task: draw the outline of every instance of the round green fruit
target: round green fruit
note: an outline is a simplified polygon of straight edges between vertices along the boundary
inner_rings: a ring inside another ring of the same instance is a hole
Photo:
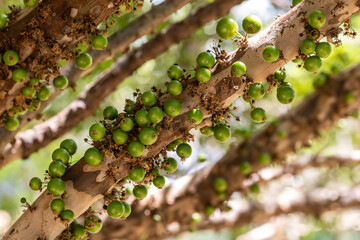
[[[254,15],[250,15],[246,17],[245,17],[242,23],[242,26],[245,32],[249,34],[254,34],[258,33],[261,29],[262,25],[261,19],[258,17]]]
[[[120,123],[120,127],[122,131],[127,132],[131,131],[132,130],[134,125],[133,121],[129,118],[123,118]]]
[[[176,160],[173,158],[167,158],[165,168],[164,166],[164,170],[168,173],[172,173],[176,171],[178,165]]]
[[[138,141],[134,141],[129,144],[128,145],[128,150],[129,154],[133,157],[139,157],[144,153],[145,149],[145,146],[140,142]]]
[[[240,172],[245,175],[247,175],[251,173],[252,172],[252,168],[251,164],[248,161],[244,161],[240,163]]]
[[[131,100],[127,100],[124,110],[125,110],[125,112],[130,114],[134,113],[135,102]]]
[[[10,131],[15,131],[19,126],[19,120],[15,117],[8,117],[5,123],[5,128]]]
[[[148,107],[152,106],[156,103],[157,99],[157,97],[155,93],[151,91],[147,91],[143,93],[141,97],[142,103],[144,106],[148,106]]]
[[[141,182],[144,178],[146,173],[145,169],[138,167],[139,168],[134,168],[130,170],[129,176],[131,181],[136,182]]]
[[[24,97],[29,99],[33,98],[36,92],[35,89],[29,86],[25,86],[22,90],[22,93]]]
[[[142,127],[147,126],[150,122],[150,120],[148,116],[148,111],[144,110],[140,110],[135,113],[135,121],[138,125]]]
[[[251,111],[251,117],[254,122],[258,123],[262,123],[266,121],[266,119],[267,119],[265,110],[261,108],[256,108]]]
[[[304,0],[292,0],[292,6],[295,6],[299,4],[299,3],[303,1]]]
[[[39,79],[35,77],[31,77],[29,81],[31,85],[34,85],[35,86],[39,84]]]
[[[37,3],[37,0],[24,0],[24,4],[28,7],[35,7]]]
[[[108,40],[104,35],[100,34],[96,36],[92,39],[92,47],[97,50],[102,50],[106,48],[108,44]]]
[[[87,164],[91,166],[96,166],[100,164],[102,162],[103,158],[102,153],[96,148],[92,147],[92,148],[87,149],[84,155],[84,158]]]
[[[311,12],[308,18],[308,22],[311,27],[319,29],[324,25],[326,21],[326,17],[324,13],[320,11],[316,10],[316,11]]]
[[[60,147],[60,148],[57,149],[53,151],[52,156],[52,160],[54,161],[58,160],[62,162],[65,166],[69,161],[70,157],[70,155],[66,149]]]
[[[316,52],[317,56],[319,56],[321,58],[325,58],[329,57],[332,51],[332,48],[330,44],[326,42],[321,42],[317,44],[316,48]]]
[[[199,110],[197,109],[193,109],[189,111],[188,116],[188,120],[193,124],[200,124],[203,120],[203,113]]]
[[[295,92],[292,87],[282,86],[277,89],[277,98],[280,103],[284,104],[288,104],[292,102],[294,100],[295,96]]]
[[[222,18],[217,24],[216,31],[220,38],[227,40],[233,39],[238,33],[238,25],[236,21],[234,19],[230,18]]]
[[[91,215],[85,219],[84,226],[86,230],[90,233],[94,234],[99,232],[101,230],[102,226],[102,221],[98,216],[94,215]]]
[[[225,192],[227,188],[227,181],[223,178],[219,177],[215,179],[214,182],[214,189],[218,192]]]
[[[44,101],[48,100],[51,95],[51,90],[47,85],[43,85],[37,94],[37,98],[38,96],[39,100]]]
[[[167,90],[169,94],[173,96],[177,96],[180,95],[183,89],[181,82],[180,82],[177,80],[173,80],[169,82],[167,86]]]
[[[125,210],[123,214],[121,216],[122,219],[126,219],[131,213],[131,207],[127,202],[123,202],[123,203]]]
[[[304,54],[309,55],[315,52],[316,46],[316,45],[313,41],[309,39],[306,39],[302,41],[300,45],[300,49]]]
[[[263,53],[263,57],[266,61],[270,62],[274,62],[277,61],[280,55],[280,51],[274,46],[268,46],[264,48]]]
[[[201,67],[196,71],[195,75],[196,79],[201,83],[208,83],[206,82],[210,81],[211,77],[211,71],[207,68]]]
[[[113,139],[115,143],[121,145],[126,143],[128,139],[128,134],[125,132],[119,129],[117,130],[113,133]]]
[[[267,153],[261,153],[258,158],[258,160],[260,164],[264,164],[265,165],[270,163],[271,161],[271,156]]]
[[[106,130],[104,126],[103,125],[99,123],[96,123],[92,125],[89,130],[89,135],[94,141],[98,141],[104,138],[105,134],[106,134]]]
[[[52,200],[52,201],[50,205],[51,210],[56,213],[59,214],[65,209],[65,202],[61,199],[56,199]]]
[[[29,185],[32,190],[36,191],[41,190],[42,186],[42,183],[40,179],[41,178],[36,177],[32,178],[29,182]]]
[[[164,105],[164,110],[167,115],[171,117],[175,117],[179,115],[181,113],[182,109],[182,107],[180,101],[176,99],[170,99],[166,101]]]
[[[17,82],[19,82],[24,81],[27,77],[27,71],[25,69],[19,68],[14,70],[13,69],[12,76],[13,80]]]
[[[312,72],[319,72],[322,66],[322,61],[320,57],[316,56],[310,56],[310,57],[306,59],[304,63],[304,67],[307,71]]]
[[[49,166],[49,170],[48,168],[49,174],[53,177],[61,177],[65,174],[66,170],[66,167],[61,161],[57,160],[55,161],[53,161]]]
[[[0,13],[0,30],[5,28],[7,24],[8,20],[8,16],[6,14],[2,13]]]
[[[62,211],[60,215],[61,215],[62,220],[71,222],[72,221],[73,221],[75,216],[74,215],[73,211],[68,209],[63,211]]]
[[[214,128],[212,127],[204,127],[200,129],[200,131],[203,135],[207,136],[211,136],[214,135]]]
[[[213,55],[211,53],[207,52],[203,52],[199,54],[196,60],[198,65],[201,67],[210,68],[212,68],[215,64],[215,59]]]
[[[125,208],[122,202],[115,200],[116,201],[112,201],[107,207],[107,212],[110,217],[115,218],[120,218],[124,212],[125,210]]]
[[[164,117],[164,113],[162,109],[158,107],[152,107],[148,112],[148,117],[152,123],[156,123],[156,124],[161,122],[162,121]],[[172,80],[175,81],[177,80]]]
[[[151,145],[155,143],[157,139],[158,135],[157,131],[154,128],[150,127],[144,127],[140,132],[138,137],[141,143],[145,145]]]
[[[265,93],[265,91],[264,86],[260,83],[253,83],[250,87],[248,91],[249,95],[252,99],[257,100],[263,97]]]
[[[57,178],[54,178],[50,180],[47,185],[47,190],[55,196],[61,196],[65,191],[65,184],[61,179]]]
[[[78,68],[82,70],[84,70],[88,68],[92,65],[92,57],[87,53],[82,53],[79,55],[80,56],[76,58],[75,63]]]
[[[41,101],[40,100],[35,98],[36,99],[32,99],[32,103],[31,104],[28,108],[28,110],[33,111],[35,111],[39,109],[41,105]]]
[[[180,66],[176,65],[172,65],[168,70],[168,77],[173,80],[177,80],[181,78],[182,78],[183,74],[183,70]]]
[[[274,73],[274,77],[280,82],[283,82],[286,78],[286,72],[282,70],[278,69],[280,70],[278,70]]]
[[[57,89],[63,90],[64,89],[68,86],[68,81],[67,77],[63,75],[60,75],[54,79],[53,82],[54,87]]]
[[[71,233],[73,238],[72,239],[76,240],[80,240],[85,239],[85,238],[87,234],[86,230],[84,226],[80,224],[75,220],[75,221],[71,223]]]
[[[166,180],[165,182],[165,177],[161,176],[156,176],[158,177],[154,178],[153,183],[155,187],[159,188],[163,188],[165,184]]]
[[[77,145],[75,141],[71,139],[66,139],[61,142],[60,147],[67,150],[67,152],[71,155],[75,154],[77,150]]]
[[[133,194],[136,198],[141,200],[145,198],[147,196],[148,192],[147,188],[145,187],[147,186],[142,185],[138,185],[136,186],[135,186],[133,190]]]
[[[183,143],[177,146],[179,147],[176,148],[176,152],[179,157],[182,158],[187,158],[191,156],[192,150],[191,146],[190,145],[186,143]]]
[[[219,125],[214,128],[214,136],[216,140],[222,143],[226,142],[230,139],[231,135],[229,128],[223,125]]]
[[[239,61],[238,61],[234,63],[233,63],[231,67],[231,75],[236,77],[240,77],[244,75],[245,74],[247,70],[246,66],[243,62]]]
[[[118,114],[118,113],[117,109],[113,106],[110,106],[106,107],[103,111],[103,115],[105,120],[106,119],[113,120],[117,118]]]
[[[17,64],[19,60],[19,56],[18,56],[17,52],[16,52],[12,50],[9,50],[5,52],[3,56],[4,63],[9,66],[13,66]]]

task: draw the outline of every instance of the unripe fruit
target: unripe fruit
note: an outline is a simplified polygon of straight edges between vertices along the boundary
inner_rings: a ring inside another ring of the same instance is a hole
[[[70,224],[71,228],[72,239],[76,240],[80,240],[85,239],[85,238],[87,234],[86,230],[83,225],[79,224],[76,220]]]
[[[175,117],[179,115],[181,113],[182,109],[182,107],[180,101],[176,99],[170,99],[165,102],[164,107],[165,113],[171,117]]]
[[[322,66],[322,61],[320,57],[316,56],[310,56],[310,57],[306,59],[304,63],[304,67],[307,71],[312,72],[316,72],[320,71],[320,70]]]
[[[96,123],[92,125],[89,130],[89,136],[95,141],[97,141],[102,140],[106,133],[106,130],[104,126],[103,125],[99,123]]]
[[[302,52],[303,53],[307,55],[309,55],[313,53],[314,51],[315,53],[316,45],[313,41],[309,39],[306,39],[302,41],[300,45],[300,48]]]
[[[321,58],[325,58],[329,57],[332,51],[332,48],[330,44],[326,42],[321,42],[317,44],[316,49],[316,54]]]
[[[65,202],[61,199],[56,199],[52,200],[52,201],[50,205],[51,210],[56,213],[59,214],[65,209]]]
[[[263,57],[266,61],[270,62],[274,62],[277,61],[280,55],[280,53],[278,49],[274,46],[268,46],[264,48],[263,53]]]
[[[125,107],[124,109],[126,113],[132,114],[134,111],[135,102],[131,100],[129,102],[129,99],[126,103]]]
[[[193,109],[189,111],[188,116],[188,120],[193,124],[200,124],[203,120],[203,113],[199,110],[197,109]]]
[[[149,107],[154,105],[156,103],[157,99],[157,97],[155,93],[151,91],[147,91],[143,93],[141,97],[142,103],[145,106],[149,106]]]
[[[0,30],[5,28],[7,24],[8,20],[8,16],[6,14],[2,13],[0,13]]]
[[[181,158],[187,158],[191,156],[192,150],[191,146],[190,145],[186,143],[183,143],[179,145],[178,146],[176,150],[177,155]]]
[[[264,86],[260,83],[253,83],[250,87],[248,91],[249,95],[252,99],[257,100],[263,97],[265,93],[265,91]]]
[[[200,131],[203,135],[207,136],[211,136],[214,135],[214,131],[213,127],[204,127],[200,129]]]
[[[251,164],[248,161],[244,161],[240,163],[240,172],[245,175],[247,175],[251,173],[252,172],[252,168]]]
[[[60,147],[60,148],[57,149],[53,151],[52,156],[52,160],[56,161],[57,160],[61,161],[65,166],[68,162],[70,158],[70,155],[66,149]]]
[[[245,17],[242,23],[242,26],[245,32],[249,34],[254,34],[258,33],[261,29],[262,25],[261,19],[258,17],[254,15],[250,15],[246,17]]]
[[[316,10],[316,11],[311,12],[308,18],[308,22],[311,27],[319,29],[324,25],[326,21],[326,17],[324,13]]]
[[[261,108],[255,108],[255,109],[251,111],[251,117],[254,122],[258,123],[262,123],[266,121],[266,119],[267,119],[265,110]]]
[[[210,68],[212,68],[215,64],[215,59],[213,55],[211,53],[207,52],[203,52],[199,54],[196,60],[198,65],[201,67]]]
[[[288,104],[290,103],[294,100],[295,96],[295,92],[292,87],[284,86],[282,86],[277,89],[277,98],[280,103],[284,104]]]
[[[90,233],[94,234],[99,232],[101,230],[102,226],[102,221],[99,217],[95,215],[91,215],[85,219],[84,226],[86,230]]]
[[[207,83],[211,78],[211,72],[208,68],[200,67],[196,72],[196,74],[195,75],[197,80],[201,83]]]
[[[231,75],[236,77],[240,77],[244,75],[245,74],[247,70],[246,66],[243,62],[239,61],[238,61],[234,63],[233,62],[231,69]]]
[[[35,77],[31,77],[33,78],[30,78],[29,83],[30,81],[30,84],[35,86],[39,84],[39,79]]]
[[[156,123],[156,124],[161,122],[162,121],[164,117],[164,113],[162,109],[158,107],[152,107],[148,112],[148,117],[152,123]],[[177,80],[172,80],[175,81]]]
[[[120,127],[122,131],[127,132],[131,131],[132,130],[134,125],[133,121],[129,118],[123,118],[120,123]]]
[[[36,6],[37,2],[37,0],[24,0],[24,4],[28,7],[32,7]]]
[[[283,82],[286,78],[286,72],[282,70],[278,69],[280,70],[278,70],[274,73],[274,77],[280,82]]]
[[[48,100],[51,95],[51,91],[49,87],[47,85],[43,85],[37,94],[37,98],[38,96],[39,100],[44,101]]]
[[[61,179],[57,178],[54,178],[50,180],[47,185],[47,190],[55,196],[61,196],[65,191],[65,184]]]
[[[13,80],[17,82],[19,82],[24,81],[27,77],[27,71],[24,69],[19,68],[14,70],[13,69],[12,76]]]
[[[100,164],[102,162],[103,158],[102,153],[96,148],[92,147],[92,148],[87,149],[84,155],[84,160],[85,158],[86,163],[92,166],[96,166]]]
[[[61,161],[57,160],[55,161],[53,161],[49,166],[49,174],[53,177],[61,177],[65,174],[66,168],[66,167]]]
[[[82,70],[84,70],[88,68],[92,65],[92,57],[87,53],[81,53],[76,59],[75,63],[78,68]]]
[[[77,145],[75,141],[71,139],[66,139],[61,142],[60,147],[67,150],[67,152],[71,155],[75,154],[77,150]]]
[[[268,164],[271,162],[271,156],[267,153],[261,153],[259,156],[258,160],[260,164],[265,164],[263,165]]]
[[[63,210],[65,211],[61,212],[60,216],[61,215],[62,220],[71,222],[72,221],[74,220],[74,214],[72,210],[66,209],[68,210]]]
[[[34,96],[36,92],[35,89],[28,86],[26,86],[22,89],[22,93],[25,98],[29,98],[29,99],[33,97]]]
[[[295,6],[304,0],[292,0],[292,6]]]
[[[223,125],[219,125],[214,128],[214,136],[216,140],[222,143],[226,142],[230,139],[231,135],[229,128]]]
[[[41,178],[35,177],[33,178],[29,181],[29,185],[31,189],[35,191],[40,190],[41,190],[42,186],[42,183],[40,179]]]
[[[180,95],[183,89],[181,82],[180,82],[177,80],[173,80],[169,82],[167,86],[167,90],[169,94],[173,96],[177,96]]]
[[[138,137],[141,143],[145,145],[151,145],[155,143],[157,139],[158,135],[156,130],[154,128],[150,127],[144,127],[140,132]]]
[[[124,213],[125,209],[125,208],[122,202],[118,201],[114,200],[116,201],[112,201],[107,207],[107,212],[110,217],[115,218],[120,218],[123,213]]]
[[[9,66],[13,66],[18,63],[19,57],[17,53],[18,52],[16,52],[12,50],[9,50],[5,52],[3,56],[4,63]]]
[[[138,167],[139,168],[134,168],[130,170],[129,177],[131,181],[136,182],[141,182],[144,178],[146,173],[145,169]]]
[[[230,18],[222,18],[217,24],[216,31],[220,38],[227,40],[233,39],[238,33],[238,25],[236,21],[234,19]]]
[[[180,66],[176,65],[172,65],[168,70],[168,77],[173,80],[177,80],[181,78],[183,75],[183,70]]]
[[[225,192],[227,188],[227,181],[223,178],[219,177],[215,179],[214,182],[214,187],[215,191],[220,192]]]
[[[19,120],[15,117],[8,117],[5,123],[5,128],[10,131],[14,131],[18,128],[19,124]]]
[[[153,183],[155,187],[159,188],[163,188],[165,184],[165,182],[166,182],[164,177],[162,176],[156,176],[158,177],[154,178]]]
[[[136,198],[141,200],[145,198],[147,196],[148,192],[147,188],[145,187],[147,186],[142,185],[138,185],[136,186],[135,186],[133,190],[133,194]]]
[[[129,144],[128,145],[128,150],[129,154],[133,157],[139,157],[144,153],[145,149],[145,146],[140,142],[138,141],[134,141]]]
[[[144,110],[140,110],[135,113],[135,121],[138,125],[142,127],[147,126],[150,122],[150,120],[148,116],[148,111]]]
[[[131,212],[131,207],[127,202],[123,202],[123,203],[125,210],[123,214],[121,216],[122,219],[126,219],[130,214]]]
[[[128,134],[125,132],[119,129],[117,130],[113,133],[113,139],[115,143],[121,145],[126,143],[128,139]]]
[[[39,109],[41,105],[41,103],[39,99],[32,99],[32,103],[31,104],[28,108],[28,110],[33,111],[35,111]]]
[[[118,113],[117,109],[113,106],[110,106],[106,107],[103,111],[103,115],[105,120],[106,119],[113,120],[117,118],[118,114]]]
[[[100,34],[96,36],[92,39],[92,46],[93,48],[98,50],[102,50],[106,48],[108,44],[108,40],[104,35]]]
[[[176,160],[173,158],[167,158],[165,168],[164,166],[164,170],[168,173],[172,173],[176,171],[178,165]]]

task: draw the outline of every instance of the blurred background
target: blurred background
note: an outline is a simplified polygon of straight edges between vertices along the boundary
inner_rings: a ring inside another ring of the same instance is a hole
[[[227,239],[247,240],[276,239],[330,240],[334,239],[345,240],[360,239],[360,207],[327,212],[318,216],[296,213],[270,218],[268,222],[262,225],[252,224],[236,229],[224,229],[220,231],[204,231],[190,232],[172,239],[196,240]],[[294,103],[282,106],[276,99],[275,94],[268,94],[256,104],[267,111],[268,121],[263,124],[254,124],[250,118],[250,105],[239,99],[234,103],[239,109],[234,113],[242,119],[239,123],[233,119],[232,140],[225,144],[220,144],[213,139],[207,138],[194,131],[196,141],[192,143],[193,149],[192,156],[180,165],[178,170],[167,178],[167,184],[184,175],[198,171],[210,163],[218,161],[232,144],[243,140],[295,106],[314,90],[314,86],[324,84],[318,76],[297,67],[295,63],[290,62],[286,66],[288,81],[292,83],[297,94]],[[295,200],[301,201],[305,197],[338,197],[343,193],[355,189],[360,182],[360,173],[358,165],[335,167],[312,167],[294,174],[287,174],[260,185],[260,193],[243,196],[235,194],[229,202],[230,209],[240,208],[250,202],[259,202],[270,208],[278,205],[285,208],[288,203]],[[93,122],[102,118],[102,111],[98,110],[95,116],[84,121],[62,138],[56,140],[24,161],[19,159],[0,169],[0,237],[22,212],[20,198],[25,196],[30,204],[35,200],[38,194],[28,187],[28,181],[35,176],[42,177],[51,159],[51,154],[64,138],[71,138],[77,141],[79,148],[73,159],[80,159],[88,146],[84,141],[88,134],[88,128]],[[145,90],[153,86],[163,87],[167,77],[166,71],[174,62],[186,69],[190,74],[194,74],[195,60],[199,53],[210,48],[211,44],[218,40],[215,30],[216,24],[215,20],[199,30],[188,39],[171,47],[168,51],[156,58],[147,62],[117,88],[102,104],[101,109],[111,104],[122,111],[125,98],[132,98],[133,91],[137,88]],[[299,149],[296,154],[289,156],[287,160],[288,164],[300,164],[314,155],[347,157],[356,160],[360,159],[360,128],[358,114],[354,113],[352,117],[342,119],[331,129],[322,133],[320,138],[314,141],[306,148]],[[248,0],[231,10],[230,16],[237,20],[240,27],[243,18],[251,13],[260,17],[263,23],[263,29],[270,25],[276,16],[287,12],[291,4],[291,0]],[[333,50],[332,55],[324,61],[323,72],[327,74],[336,74],[347,68],[360,63],[360,38],[352,39],[343,37],[341,46]],[[43,112],[43,119],[47,119],[55,115],[76,99],[86,85],[97,79],[100,73],[111,67],[113,61],[106,61],[99,66],[89,75],[84,77],[78,81],[76,91],[68,89],[55,99]],[[187,5],[175,13],[165,22],[157,27],[156,31],[162,31],[176,22],[183,20],[200,6],[211,1],[202,0],[195,3]],[[116,23],[110,30],[109,34],[118,31],[140,15],[151,9],[151,5],[159,4],[164,1],[156,0],[151,2],[147,0],[143,9],[135,14],[131,13],[115,18]],[[0,12],[8,12],[7,5],[22,5],[22,0],[0,0]],[[360,14],[352,18],[352,26],[357,32],[360,28]],[[148,40],[150,36],[145,36],[132,43],[131,48],[139,46]],[[232,42],[225,41],[223,47],[230,52],[237,46]],[[276,170],[275,166],[263,174],[271,174]],[[28,129],[42,120],[30,122]]]

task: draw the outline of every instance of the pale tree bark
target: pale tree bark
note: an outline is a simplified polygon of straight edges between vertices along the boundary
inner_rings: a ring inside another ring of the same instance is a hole
[[[208,92],[207,96],[215,98],[220,106],[226,107],[243,93],[243,85],[241,80],[234,80],[233,84],[229,84],[230,68],[231,61],[242,60],[248,67],[248,76],[258,82],[262,81],[279,67],[296,56],[299,44],[305,37],[302,33],[304,29],[302,22],[303,17],[301,13],[308,14],[315,9],[321,10],[326,14],[328,21],[322,28],[324,32],[337,27],[345,20],[358,11],[360,6],[349,0],[344,2],[344,6],[334,14],[330,13],[337,5],[336,0],[318,2],[306,1],[283,16],[279,18],[266,30],[250,40],[247,48],[242,51],[238,50],[228,56],[229,64],[224,67],[218,65],[214,67],[211,81],[195,88],[185,87],[183,93],[177,97],[182,102],[183,110],[179,116],[173,119],[168,129],[161,129],[156,144],[148,147],[142,156],[135,161],[145,161],[156,156],[172,141],[182,136],[194,127],[187,119],[187,112],[201,104],[200,92]],[[280,152],[293,149],[297,141],[309,136],[316,136],[317,131],[326,127],[347,113],[356,109],[360,100],[359,71],[354,70],[348,74],[351,86],[344,84],[340,81],[335,81],[323,90],[326,94],[313,95],[313,103],[321,97],[322,107],[313,104],[309,107],[302,104],[298,107],[302,117],[296,116],[295,127],[288,126],[292,121],[283,121],[277,128],[281,127],[288,131],[288,135],[291,141],[283,145],[270,144],[273,148]],[[69,170],[64,176],[67,188],[65,203],[75,213],[75,217],[79,216],[97,200],[110,190],[111,190],[115,182],[128,175],[130,166],[134,160],[128,154],[115,158],[112,153],[107,152],[104,162],[95,167],[86,166],[83,159],[73,166]],[[34,203],[35,210],[27,210],[14,224],[5,235],[3,239],[21,239],[25,237],[33,239],[42,238],[52,239],[67,227],[59,222],[58,218],[54,218],[49,207],[50,197],[46,191]],[[99,81],[109,87],[105,90],[91,89],[88,95],[94,96],[90,99],[96,99],[108,94],[110,90],[116,87],[118,81],[122,76],[121,68],[117,68]],[[231,153],[221,161],[225,164],[218,169],[213,169],[206,184],[200,187],[208,188],[216,175],[223,175],[226,170],[229,177],[237,173],[239,167],[232,168],[233,162],[225,159],[232,157]],[[265,62],[262,58],[261,50],[271,43],[276,45],[282,52],[282,59],[274,63]],[[344,94],[345,89],[353,94],[356,100],[350,104],[346,104],[342,101],[335,102],[337,94]],[[259,140],[250,146],[269,151],[269,145]],[[197,199],[216,205],[218,199],[210,199],[206,196]],[[234,191],[239,191],[233,182],[228,181],[229,185],[227,194]],[[143,53],[139,51],[139,54],[130,58],[135,64]],[[267,134],[272,134],[276,131],[276,127],[272,127]],[[278,137],[274,134],[270,141],[276,142]],[[316,129],[312,128],[315,124],[321,122],[321,126]],[[210,116],[206,109],[202,109],[206,117]],[[313,118],[305,118],[305,114],[313,114]],[[260,166],[254,163],[254,170],[257,171]],[[309,134],[304,131],[304,127],[309,127]],[[197,207],[196,200],[190,204]],[[294,118],[291,112],[287,118]],[[188,81],[196,84],[196,79]],[[40,219],[36,223],[32,219]],[[165,95],[163,100],[170,96]],[[207,120],[205,124],[211,124]],[[278,155],[272,158],[282,157]],[[169,205],[169,211],[173,211]],[[211,190],[207,193],[211,195]]]
[[[194,32],[202,26],[214,19],[218,18],[224,15],[234,6],[242,2],[244,0],[218,0],[213,3],[206,6],[200,9],[193,15],[169,28],[166,32],[158,34],[151,40],[118,60],[112,72],[107,74],[102,78],[87,88],[81,96],[58,114],[50,119],[36,126],[32,129],[20,133],[12,140],[11,135],[7,135],[7,131],[0,131],[0,137],[2,132],[6,134],[5,141],[0,144],[0,150],[3,150],[0,155],[0,167],[10,162],[19,158],[26,159],[29,155],[70,131],[74,127],[80,122],[88,117],[93,115],[98,108],[100,104],[111,92],[115,91],[116,87],[128,77],[139,67],[146,62],[166,51],[170,46],[187,38]]]

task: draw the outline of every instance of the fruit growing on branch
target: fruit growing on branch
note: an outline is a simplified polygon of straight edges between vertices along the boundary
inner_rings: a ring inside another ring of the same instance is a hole
[[[254,34],[258,33],[261,29],[262,25],[261,19],[258,17],[254,15],[249,15],[243,19],[242,26],[245,32],[249,34]]]
[[[29,183],[30,188],[35,191],[41,190],[42,186],[42,183],[40,179],[41,178],[35,177],[31,179]]]
[[[222,18],[217,24],[216,31],[219,36],[223,39],[226,40],[230,40],[234,38],[238,33],[238,25],[236,21],[234,19],[230,18]]]
[[[92,147],[92,148],[87,149],[84,155],[84,160],[85,158],[86,163],[92,166],[96,166],[100,164],[102,162],[103,158],[102,153],[96,148]]]
[[[320,11],[316,10],[316,11],[311,12],[308,18],[308,22],[311,27],[319,29],[324,25],[326,21],[326,17],[324,13]]]

